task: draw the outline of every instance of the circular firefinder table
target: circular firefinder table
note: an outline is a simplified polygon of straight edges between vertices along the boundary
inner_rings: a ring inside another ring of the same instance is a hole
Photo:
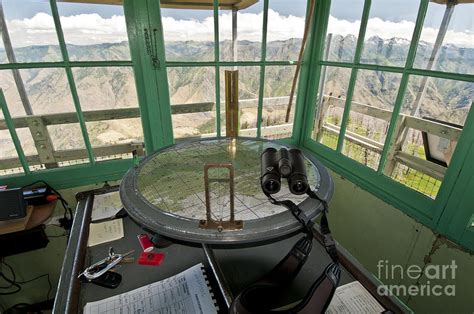
[[[216,244],[235,244],[252,243],[280,239],[301,230],[301,226],[286,208],[271,204],[261,190],[260,183],[260,155],[268,147],[280,148],[287,147],[273,141],[242,138],[212,138],[184,142],[161,150],[141,161],[139,165],[130,169],[124,177],[119,190],[124,207],[132,218],[147,229],[167,237],[190,242]],[[305,155],[308,181],[312,189],[329,202],[333,192],[333,181],[324,166],[312,156]],[[210,215],[206,216],[206,199],[204,169],[209,164],[231,164],[234,172],[234,218],[238,228],[228,229],[202,227],[209,217],[215,222],[228,221],[231,217],[231,206],[229,168],[208,168],[208,192],[210,204]],[[274,195],[277,200],[290,199],[300,206],[310,218],[315,218],[322,207],[321,203],[304,195],[297,196],[290,193],[286,180],[282,178],[282,187],[280,192]]]

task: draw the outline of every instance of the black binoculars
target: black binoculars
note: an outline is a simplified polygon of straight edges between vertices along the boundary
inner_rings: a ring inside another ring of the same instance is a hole
[[[278,151],[274,148],[266,148],[261,155],[261,186],[263,191],[267,194],[274,194],[279,192],[281,187],[281,179],[282,177],[287,179],[290,192],[296,195],[305,194],[309,187],[307,179],[303,153],[297,149],[290,149],[282,148]]]

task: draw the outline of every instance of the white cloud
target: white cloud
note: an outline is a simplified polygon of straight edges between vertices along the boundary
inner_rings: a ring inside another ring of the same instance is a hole
[[[73,16],[61,17],[61,21],[67,43],[82,45],[127,41],[125,21],[124,16],[113,16],[109,18],[104,18],[97,14],[82,14]],[[19,47],[34,45],[58,44],[53,19],[50,15],[43,13],[38,13],[30,19],[18,19],[7,21],[13,45]],[[164,17],[163,21],[166,39],[172,41],[192,40],[199,41],[213,41],[213,18],[209,17],[201,21],[192,19],[186,20]],[[284,16],[273,10],[269,10],[268,29],[268,41],[283,40],[290,38],[302,38],[304,25],[304,17]],[[407,21],[396,22],[386,21],[379,18],[373,18],[368,21],[367,38],[376,35],[385,39],[397,37],[410,39],[414,28],[414,23]],[[238,40],[260,41],[262,36],[262,14],[238,13]],[[359,29],[360,21],[351,22],[330,16],[328,30],[333,33],[344,35],[350,34],[357,35]],[[474,47],[474,33],[470,31],[461,32],[447,31],[445,42],[461,46]],[[227,40],[231,38],[231,13],[220,14],[220,40]],[[421,39],[433,43],[438,31],[433,28],[424,28]]]
[[[195,20],[177,20],[171,17],[163,17],[163,24],[166,41],[184,41],[188,40],[203,41],[214,41],[214,36],[213,32],[214,28],[213,24],[214,22],[213,17],[206,17],[203,21]],[[304,27],[304,18],[293,16],[283,16],[273,10],[269,10],[268,17],[268,25],[267,40],[271,41],[278,40],[284,40],[290,38],[302,38]],[[238,29],[238,40],[261,41],[262,35],[263,13],[256,14],[252,13],[238,13],[237,21]],[[230,40],[232,35],[232,13],[219,14],[219,40]]]
[[[97,14],[82,14],[78,15],[61,17],[61,23],[66,42],[81,45],[85,45],[101,43],[110,43],[121,42],[127,40],[126,27],[124,16],[113,16],[109,18],[104,18]],[[33,45],[48,45],[50,44],[57,45],[58,42],[53,19],[49,14],[43,13],[38,13],[30,19],[17,19],[6,22],[7,24],[12,42],[15,47],[21,47]]]

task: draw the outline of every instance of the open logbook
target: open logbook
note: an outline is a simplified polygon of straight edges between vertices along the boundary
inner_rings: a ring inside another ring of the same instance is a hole
[[[87,303],[83,310],[85,314],[107,313],[105,314],[121,313],[125,314],[130,313],[217,313],[217,308],[204,271],[203,264],[200,263],[176,275],[158,282],[118,295],[94,302]]]

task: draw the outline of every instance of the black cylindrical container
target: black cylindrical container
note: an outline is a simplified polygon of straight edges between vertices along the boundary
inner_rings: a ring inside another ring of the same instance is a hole
[[[278,164],[278,170],[282,177],[286,178],[290,175],[292,171],[292,167],[290,159],[288,150],[285,148],[280,148],[280,154]]]
[[[272,147],[265,149],[261,156],[261,186],[263,191],[269,194],[274,194],[280,191],[281,185],[281,181],[280,174],[278,170],[278,153],[276,149]]]
[[[293,171],[287,179],[289,187],[291,193],[298,195],[305,194],[309,187],[307,179],[304,158],[303,154],[300,150],[296,149],[292,149],[289,151],[289,155]]]

